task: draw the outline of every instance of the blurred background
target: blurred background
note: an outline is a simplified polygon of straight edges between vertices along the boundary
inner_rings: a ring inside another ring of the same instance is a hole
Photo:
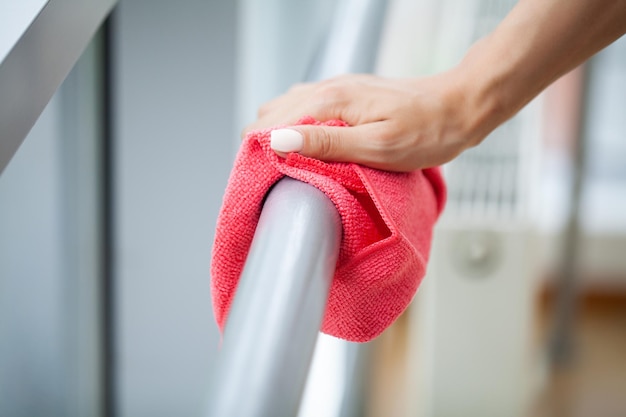
[[[242,128],[254,119],[257,106],[304,79],[332,22],[337,1],[240,0],[232,2],[205,0],[120,0],[85,49],[0,177],[0,416],[203,416],[220,340],[211,309],[208,272],[215,222]],[[436,230],[427,277],[409,310],[377,340],[357,347],[325,337],[320,340],[300,416],[626,416],[626,139],[626,40],[622,38],[549,88],[512,120],[445,168],[450,200]],[[384,14],[375,73],[392,77],[430,75],[455,65],[473,42],[490,32],[515,4],[513,0],[389,0]]]

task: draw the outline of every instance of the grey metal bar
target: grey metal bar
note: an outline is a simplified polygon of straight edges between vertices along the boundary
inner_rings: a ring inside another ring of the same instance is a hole
[[[336,264],[341,234],[341,223],[335,206],[323,193],[312,186],[286,177],[278,182],[268,194],[262,213],[229,315],[216,371],[213,376],[208,416],[268,417],[297,415]],[[371,72],[374,66],[380,34],[388,0],[347,0],[339,3],[330,31],[307,76],[307,81],[315,81],[347,72]]]
[[[0,175],[8,164],[52,96],[76,62],[82,52],[116,2],[116,0],[49,0],[8,52],[5,44],[0,53]],[[3,20],[10,17],[0,15],[0,25],[7,24]],[[11,2],[13,8],[20,8],[19,2]]]
[[[561,256],[560,274],[557,281],[552,320],[548,343],[548,356],[551,367],[555,369],[571,365],[573,345],[573,327],[577,306],[577,294],[581,279],[581,269],[578,261],[581,250],[581,208],[584,191],[587,167],[586,158],[590,138],[589,125],[589,107],[591,103],[590,94],[595,58],[591,58],[583,67],[582,86],[578,103],[579,107],[578,127],[576,130],[573,172],[573,182],[570,194],[570,210],[564,238],[564,247]]]
[[[295,416],[297,411],[324,311],[331,281],[335,267],[341,235],[341,222],[333,203],[315,187],[287,177],[276,184],[266,200],[235,298],[229,315],[212,393],[209,416]]]
[[[306,81],[317,81],[345,73],[369,73],[373,71],[376,60],[381,32],[387,8],[387,0],[347,0],[338,3],[337,10],[333,17],[334,20],[320,53],[313,62]]]

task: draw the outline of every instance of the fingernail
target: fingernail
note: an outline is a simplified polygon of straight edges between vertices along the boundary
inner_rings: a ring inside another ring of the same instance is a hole
[[[302,150],[303,146],[303,137],[301,133],[295,130],[291,129],[276,129],[271,132],[271,140],[270,145],[273,150],[281,152],[298,152]]]

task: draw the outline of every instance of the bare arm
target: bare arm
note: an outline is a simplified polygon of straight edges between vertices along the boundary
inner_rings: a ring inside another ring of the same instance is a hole
[[[576,67],[597,52],[617,39],[626,32],[626,0],[521,0],[494,31],[471,48],[459,67],[467,77],[478,81],[475,93],[479,101],[486,100],[491,108],[487,109],[489,121],[487,125],[492,129],[503,121],[511,117],[555,80]]]
[[[515,114],[552,82],[618,38],[626,32],[626,0],[521,0],[493,32],[472,47],[459,65],[449,71],[431,77],[395,80],[365,75],[349,75],[318,83],[295,86],[286,94],[264,105],[259,112],[259,119],[245,130],[293,122],[306,114],[322,120],[338,118],[347,121],[352,127],[342,128],[299,126],[294,129],[273,131],[272,145],[279,154],[294,152],[328,161],[348,161],[394,171],[407,171],[441,164],[450,160],[469,147],[477,145],[494,129]]]

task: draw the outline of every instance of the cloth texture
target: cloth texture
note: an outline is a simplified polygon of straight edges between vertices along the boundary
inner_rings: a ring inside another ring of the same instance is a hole
[[[378,170],[352,163],[329,163],[292,153],[281,159],[270,147],[270,128],[249,133],[243,141],[228,182],[217,224],[211,264],[211,289],[214,313],[219,327],[223,330],[229,310],[261,212],[264,198],[271,187],[285,175],[313,185],[326,194],[336,206],[342,221],[343,233],[338,260],[321,329],[324,333],[350,341],[365,342],[377,337],[407,308],[424,276],[431,243],[433,226],[445,203],[445,185],[439,168],[432,168],[406,173],[398,173]],[[322,123],[308,116],[297,123],[336,126],[347,126],[344,122],[336,120]]]

